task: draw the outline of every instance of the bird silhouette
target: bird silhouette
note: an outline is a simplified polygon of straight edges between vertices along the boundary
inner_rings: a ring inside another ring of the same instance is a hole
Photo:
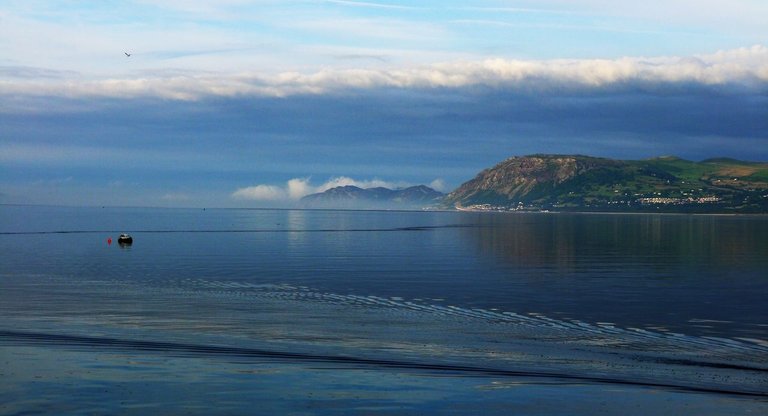
[[[126,52],[123,53],[128,57],[129,57],[131,56],[132,55]]]

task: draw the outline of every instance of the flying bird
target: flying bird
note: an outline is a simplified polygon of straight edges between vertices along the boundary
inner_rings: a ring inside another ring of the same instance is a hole
[[[131,56],[132,55],[126,52],[123,53],[128,57],[129,57]]]

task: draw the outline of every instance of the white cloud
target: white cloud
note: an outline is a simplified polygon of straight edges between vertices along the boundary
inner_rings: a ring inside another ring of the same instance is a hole
[[[286,192],[289,198],[296,200],[306,195],[316,192],[314,188],[309,184],[309,178],[295,178],[288,181],[287,184]]]
[[[409,186],[408,184],[400,182],[393,182],[381,180],[376,178],[369,180],[358,180],[344,176],[340,176],[331,178],[322,184],[315,186],[311,185],[309,178],[294,178],[286,182],[284,187],[262,184],[238,189],[231,194],[232,198],[249,200],[270,201],[296,201],[307,195],[322,192],[332,188],[344,186],[354,186],[362,188],[366,188],[383,187],[393,189]]]
[[[396,188],[403,186],[403,184],[390,182],[378,179],[366,180],[362,181],[343,176],[332,178],[323,184],[317,187],[314,192],[321,192],[335,187],[344,186],[354,186],[362,188],[373,188],[377,187]]]
[[[624,2],[609,0],[580,0],[579,7],[582,12],[590,12],[597,15],[620,16],[666,23],[675,26],[692,26],[713,29],[731,27],[742,30],[764,27],[766,13],[768,13],[768,3],[758,0],[736,1],[708,0],[678,0],[674,1],[656,0],[648,0],[641,2]]]
[[[359,1],[337,0],[326,0],[326,2],[331,3],[348,6],[387,9],[412,10],[423,10],[423,8],[410,6],[396,5],[382,3],[368,2]]]
[[[443,192],[447,189],[447,185],[443,179],[438,178],[434,180],[428,185],[432,188],[438,191]]]
[[[228,74],[224,73],[161,73],[134,78],[119,78],[88,80],[81,77],[61,78],[30,78],[21,73],[24,68],[16,68],[0,78],[0,95],[25,95],[79,97],[84,96],[125,98],[144,97],[158,97],[180,100],[193,100],[209,96],[283,96],[331,93],[350,89],[359,90],[378,88],[455,88],[479,86],[494,88],[513,88],[533,91],[554,88],[599,88],[630,83],[656,84],[673,83],[694,83],[704,85],[720,85],[733,84],[749,86],[768,83],[768,46],[757,45],[752,47],[717,52],[713,54],[688,57],[674,57],[565,60],[526,60],[490,59],[479,61],[461,61],[397,69],[363,69],[323,70],[312,73],[286,72],[277,74],[251,73]]]
[[[235,199],[237,199],[267,201],[272,201],[285,200],[287,196],[286,192],[281,188],[269,185],[258,185],[250,187],[240,188],[230,195]]]

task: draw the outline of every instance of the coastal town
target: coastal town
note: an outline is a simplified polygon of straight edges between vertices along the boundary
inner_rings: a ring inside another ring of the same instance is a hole
[[[627,200],[606,200],[594,201],[583,204],[580,208],[590,210],[594,210],[600,208],[613,208],[612,211],[619,207],[633,207],[638,208],[654,206],[689,206],[713,204],[723,201],[723,199],[716,196],[688,197],[681,198],[673,197],[650,196]],[[507,205],[498,205],[486,203],[482,204],[474,204],[466,206],[456,205],[455,208],[460,211],[487,212],[549,212],[553,210],[564,210],[571,211],[578,210],[579,206],[572,204],[557,203],[555,204],[526,204],[522,202],[518,202]]]
[[[445,196],[444,207],[465,211],[538,212],[550,211],[561,212],[660,212],[683,213],[768,213],[768,165],[723,158],[710,159],[700,162],[693,162],[670,156],[635,161],[610,159],[579,155],[545,155],[514,156],[478,173],[476,177]]]

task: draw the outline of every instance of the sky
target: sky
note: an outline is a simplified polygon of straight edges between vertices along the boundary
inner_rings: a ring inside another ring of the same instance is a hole
[[[46,204],[92,206],[227,207],[292,207],[301,196],[341,185],[401,187],[422,184],[447,192],[508,157],[539,153],[580,154],[627,160],[673,155],[692,160],[721,157],[768,162],[768,2],[761,0],[650,0],[631,2],[600,0],[375,1],[317,0],[293,1],[197,0],[69,1],[3,0],[0,4],[0,204]]]

